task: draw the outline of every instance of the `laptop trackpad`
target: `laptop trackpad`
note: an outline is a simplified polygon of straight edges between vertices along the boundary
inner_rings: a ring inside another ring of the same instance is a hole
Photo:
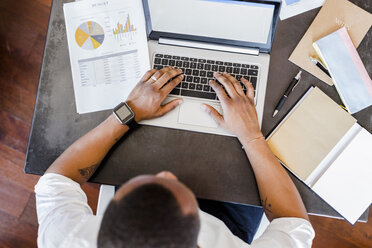
[[[185,101],[184,103],[180,105],[180,109],[178,118],[178,122],[184,124],[202,126],[206,127],[217,128],[218,126],[211,116],[202,109],[201,108],[201,103],[199,102],[193,102]],[[221,113],[222,111],[220,106],[215,104],[209,104],[213,107],[219,112]]]

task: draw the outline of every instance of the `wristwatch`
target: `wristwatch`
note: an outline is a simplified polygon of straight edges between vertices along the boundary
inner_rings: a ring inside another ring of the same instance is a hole
[[[133,111],[126,102],[122,102],[113,109],[113,113],[121,124],[126,125],[131,129],[137,126],[137,122],[135,120],[135,115]]]

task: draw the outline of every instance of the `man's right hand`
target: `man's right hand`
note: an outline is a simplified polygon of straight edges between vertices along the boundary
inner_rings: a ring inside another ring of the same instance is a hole
[[[221,103],[223,115],[217,112],[214,108],[207,104],[203,104],[203,107],[221,127],[233,133],[237,136],[241,143],[260,137],[262,137],[262,133],[260,129],[256,111],[254,101],[254,89],[251,83],[247,80],[243,78],[241,80],[247,89],[247,93],[244,93],[243,89],[239,81],[227,73],[219,74],[221,73],[214,73],[215,78],[223,85],[226,91],[222,88],[220,84],[213,80],[209,81],[217,95]]]

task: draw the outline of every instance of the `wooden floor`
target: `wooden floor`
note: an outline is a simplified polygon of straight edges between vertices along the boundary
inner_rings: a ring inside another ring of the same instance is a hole
[[[31,175],[25,175],[23,169],[34,105],[43,50],[48,22],[51,0],[0,0],[0,7],[0,137],[0,247],[36,247],[37,231],[38,226],[35,209],[35,196],[33,192],[34,187],[39,177]],[[319,217],[311,217],[311,221],[315,229],[316,234],[313,247],[372,247],[372,217],[370,213],[368,225],[359,223],[353,226],[342,220],[336,220]],[[83,187],[88,196],[89,202],[95,212],[99,186],[94,184],[88,184]]]

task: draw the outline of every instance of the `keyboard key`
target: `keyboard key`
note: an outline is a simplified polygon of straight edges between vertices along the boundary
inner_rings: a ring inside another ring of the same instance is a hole
[[[162,59],[162,65],[168,65],[168,59]]]
[[[196,86],[194,83],[190,83],[189,85],[189,89],[195,90]]]
[[[181,57],[181,60],[185,61],[189,61],[189,58],[187,57]]]
[[[163,55],[161,54],[155,54],[155,57],[159,58],[163,58]]]
[[[198,62],[202,63],[206,63],[206,60],[204,59],[198,59]]]
[[[178,56],[172,56],[173,59],[178,60],[181,58]]]
[[[238,75],[235,77],[239,82],[241,80],[242,76],[243,75]]]
[[[197,59],[195,58],[190,58],[190,61],[195,62],[197,62]]]
[[[246,64],[242,64],[242,67],[245,68],[250,68],[250,65]]]
[[[163,66],[161,65],[154,65],[154,69],[155,69],[159,70],[163,68]]]
[[[216,94],[214,93],[207,92],[195,91],[186,90],[182,89],[181,92],[181,96],[186,96],[200,98],[209,99],[214,100],[216,98]]]
[[[251,65],[250,68],[253,69],[258,69],[259,67],[255,65]]]
[[[257,77],[252,76],[251,78],[250,76],[250,81],[255,89],[256,87],[257,81]]]
[[[210,86],[208,85],[204,85],[203,87],[203,91],[209,92],[210,90]]]
[[[161,64],[161,59],[159,58],[155,58],[154,63],[155,64]]]
[[[199,84],[196,85],[196,90],[202,91],[203,89],[203,85]]]
[[[232,73],[233,68],[231,67],[226,67],[226,72],[228,73]]]
[[[200,77],[194,77],[193,82],[196,83],[200,83]]]
[[[199,76],[199,71],[197,70],[193,70],[192,73],[193,76]]]
[[[236,68],[236,66],[233,70],[234,75],[235,74],[239,74],[240,72],[240,68]]]
[[[183,89],[187,89],[188,87],[188,83],[184,82],[181,84],[181,88]]]
[[[208,83],[208,79],[206,78],[201,78],[201,84],[207,84]]]
[[[216,72],[217,70],[218,72],[218,66],[216,65],[212,65],[212,71]]]
[[[204,69],[204,64],[200,63],[197,64],[197,69],[201,70]]]
[[[190,66],[190,62],[185,62],[187,61],[183,62],[183,67],[188,68]]]
[[[190,64],[190,68],[195,69],[197,65],[195,62],[191,62]]]
[[[258,71],[256,70],[248,70],[248,75],[255,76],[259,75],[258,74]]]
[[[182,67],[182,61],[178,61],[180,60],[176,61],[176,66],[178,67]]]
[[[176,88],[174,88],[170,93],[170,94],[175,95],[179,95],[181,90]]]
[[[216,62],[212,60],[207,60],[207,63],[210,64],[214,64]]]
[[[233,66],[236,67],[241,67],[241,64],[237,63],[233,63]]]
[[[213,78],[213,72],[207,72],[207,77],[209,78]]]
[[[224,62],[224,65],[227,66],[232,66],[232,63],[228,62]]]
[[[241,74],[246,75],[248,71],[246,68],[242,68],[241,70]]]
[[[216,61],[216,64],[219,65],[223,65],[223,62],[221,61]]]
[[[224,72],[226,67],[224,66],[219,66],[218,71],[220,72]]]
[[[205,77],[207,72],[205,71],[200,71],[200,75],[201,77]]]
[[[185,72],[185,74],[190,75],[191,75],[192,71],[191,69],[186,69]]]
[[[169,60],[169,66],[175,66],[175,60]]]
[[[210,70],[211,69],[211,65],[209,64],[205,64],[204,69],[206,70]]]
[[[173,57],[170,55],[164,55],[164,59],[165,58],[169,59]]]
[[[187,82],[192,82],[193,81],[193,77],[191,76],[187,76],[186,79]]]

